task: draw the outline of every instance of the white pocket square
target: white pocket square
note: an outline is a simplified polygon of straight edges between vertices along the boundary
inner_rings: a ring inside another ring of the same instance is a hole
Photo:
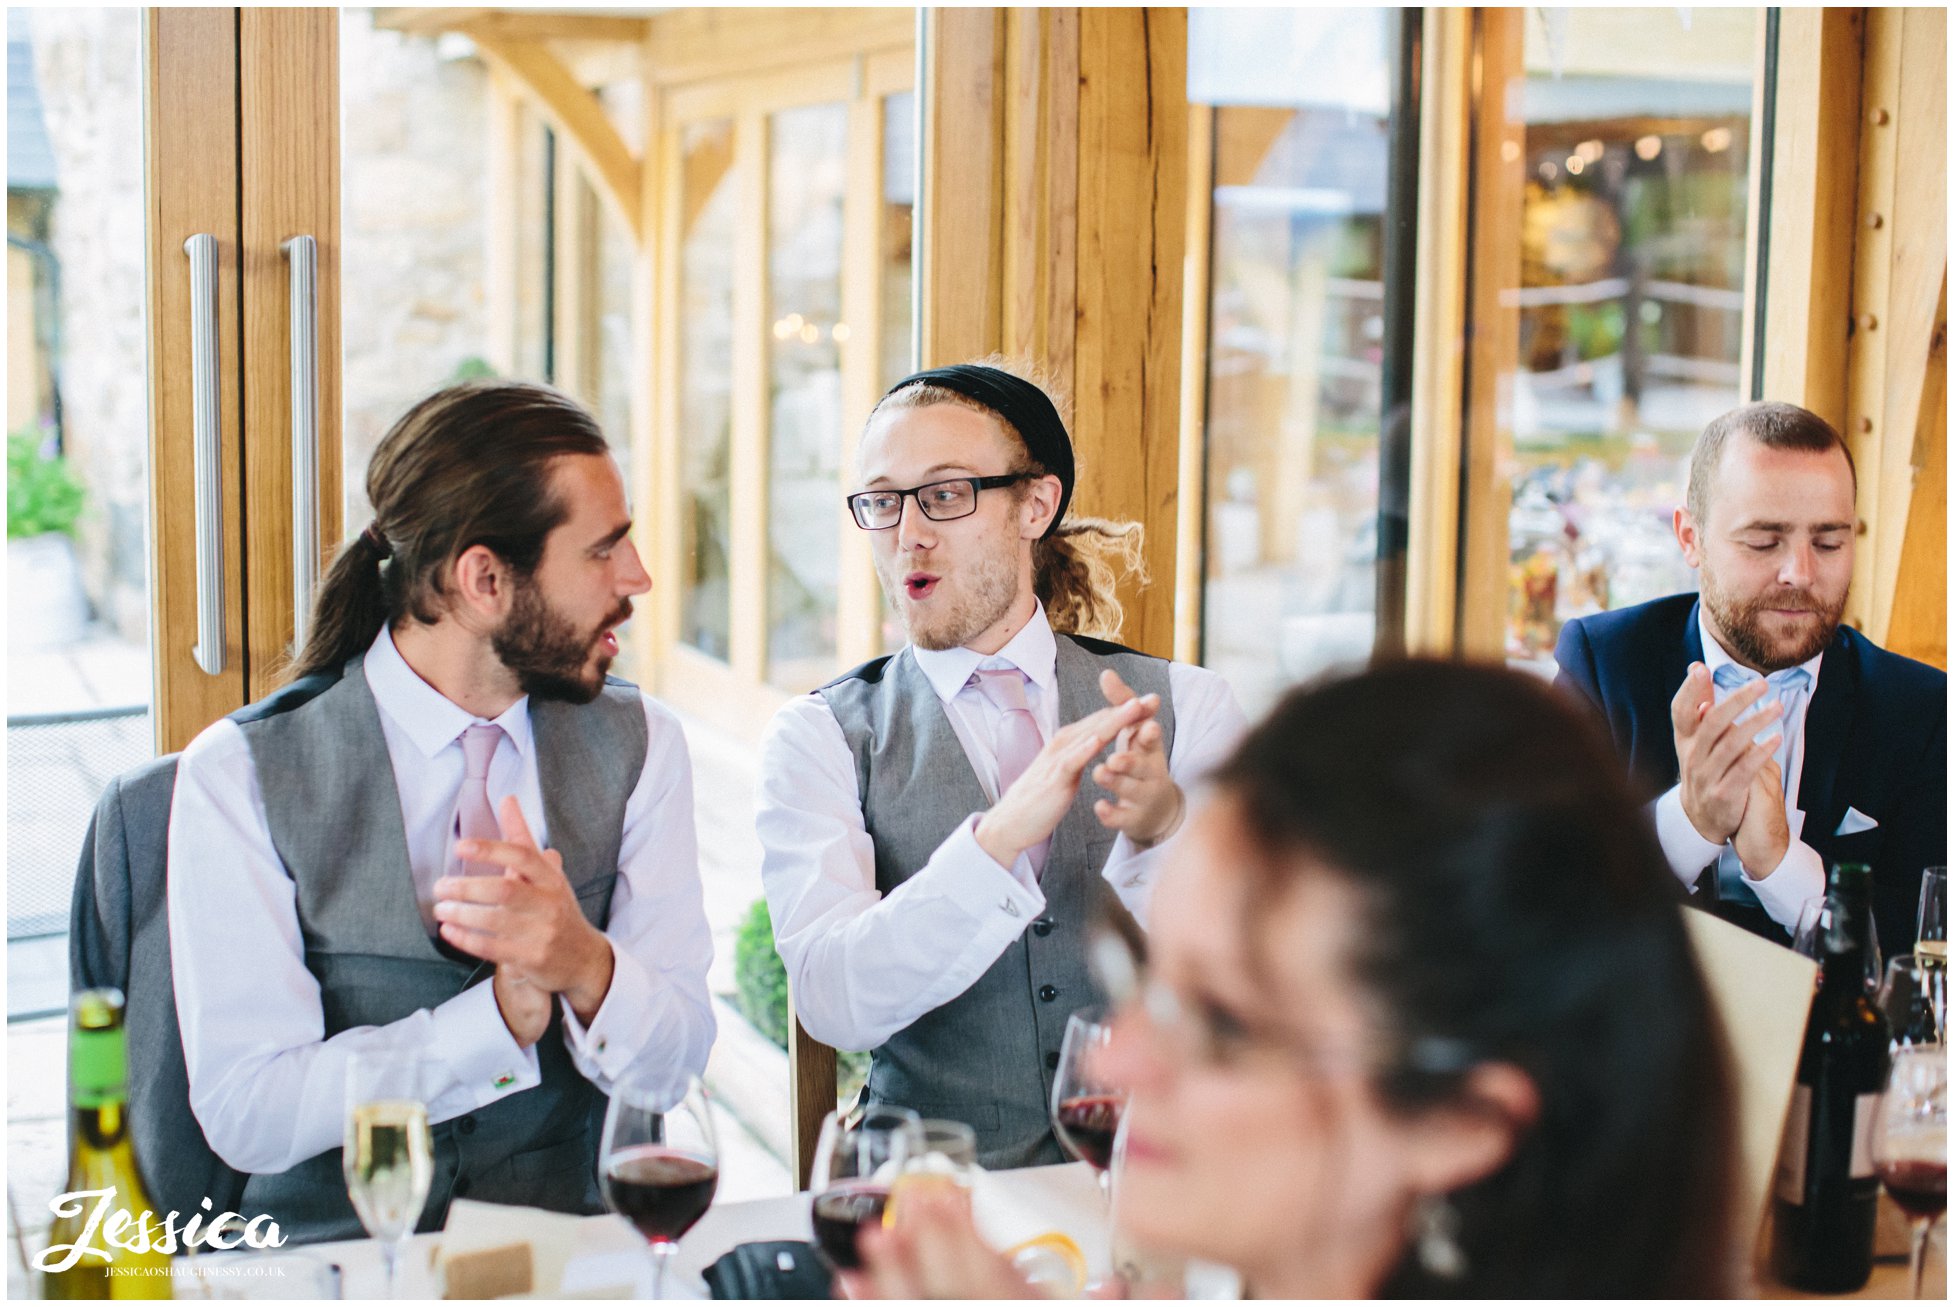
[[[1856,808],[1849,807],[1835,832],[1836,836],[1846,836],[1877,828],[1879,823],[1875,820],[1859,812]]]

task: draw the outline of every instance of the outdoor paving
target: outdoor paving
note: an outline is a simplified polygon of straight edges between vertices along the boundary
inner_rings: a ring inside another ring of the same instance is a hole
[[[708,979],[721,1032],[705,1079],[716,1100],[722,1163],[720,1201],[783,1195],[793,1189],[788,1168],[788,1085],[786,1056],[751,1029],[726,999],[733,991],[733,944],[738,925],[760,892],[760,848],[753,830],[754,757],[749,746],[681,713],[694,766],[695,804],[705,908],[716,951]],[[64,932],[73,872],[94,801],[108,778],[150,755],[147,717],[97,725],[81,744],[56,732],[10,729],[8,739],[9,924],[30,917],[41,929]],[[65,933],[8,943],[7,1178],[12,1209],[28,1234],[45,1227],[45,1203],[65,1178],[65,1015],[67,954]],[[9,646],[6,707],[10,717],[146,703],[149,689],[149,654],[143,646],[98,638],[86,644],[55,649]]]

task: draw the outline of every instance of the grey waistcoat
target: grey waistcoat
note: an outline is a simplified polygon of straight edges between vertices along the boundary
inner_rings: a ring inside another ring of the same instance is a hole
[[[365,1025],[385,1025],[445,1001],[493,974],[489,965],[456,962],[440,954],[425,932],[416,903],[397,787],[378,712],[359,657],[348,662],[339,677],[309,677],[234,715],[250,747],[274,846],[295,885],[305,964],[320,984],[326,1038]],[[418,1229],[441,1229],[453,1196],[581,1213],[602,1212],[594,1162],[606,1098],[577,1071],[565,1047],[559,1011],[536,1046],[542,1082],[434,1127],[434,1178]],[[586,918],[601,930],[607,922],[627,801],[648,753],[646,721],[637,688],[613,679],[589,706],[531,700],[530,712],[549,837]],[[270,1214],[294,1243],[362,1237],[362,1229],[348,1198],[337,1147],[280,1173],[249,1176],[241,1205],[246,1215]]]
[[[1090,767],[1072,806],[1057,828],[1040,881],[1047,907],[970,988],[872,1050],[866,1097],[913,1108],[925,1117],[966,1121],[977,1133],[980,1164],[991,1170],[1066,1160],[1050,1129],[1047,1109],[1068,1015],[1103,1000],[1086,969],[1084,932],[1095,913],[1124,914],[1117,896],[1100,874],[1116,836],[1098,823],[1091,806],[1104,793],[1089,781]],[[920,869],[960,822],[991,805],[936,694],[909,650],[862,666],[819,691],[834,713],[854,757],[865,825],[874,842],[877,887],[885,896]],[[1167,662],[1107,642],[1059,635],[1056,665],[1060,723],[1071,723],[1104,706],[1098,676],[1109,665],[1139,694],[1159,693],[1163,748],[1171,749],[1174,723]]]

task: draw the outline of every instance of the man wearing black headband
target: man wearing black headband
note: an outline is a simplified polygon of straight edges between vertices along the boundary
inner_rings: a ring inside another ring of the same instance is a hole
[[[812,1036],[842,1048],[874,1050],[865,1096],[973,1125],[986,1168],[1063,1161],[1047,1117],[1068,1016],[1101,999],[1085,964],[1085,933],[1096,916],[1130,914],[1144,925],[1157,847],[1180,827],[1187,783],[1223,759],[1244,727],[1239,707],[1221,678],[1092,637],[1118,632],[1118,564],[1137,559],[1137,527],[1066,517],[1076,473],[1070,439],[1050,398],[1037,386],[997,367],[965,365],[915,374],[891,389],[868,420],[848,512],[871,537],[876,570],[911,639],[901,652],[871,662],[781,709],[764,741],[758,810],[766,890],[800,1018]]]

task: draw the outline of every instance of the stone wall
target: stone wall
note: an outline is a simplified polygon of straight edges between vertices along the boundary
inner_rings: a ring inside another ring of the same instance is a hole
[[[140,10],[131,8],[41,8],[28,11],[47,133],[57,161],[59,190],[49,221],[49,242],[60,264],[60,357],[57,364],[67,454],[90,493],[76,540],[85,586],[100,618],[125,639],[147,640],[147,416]]]

